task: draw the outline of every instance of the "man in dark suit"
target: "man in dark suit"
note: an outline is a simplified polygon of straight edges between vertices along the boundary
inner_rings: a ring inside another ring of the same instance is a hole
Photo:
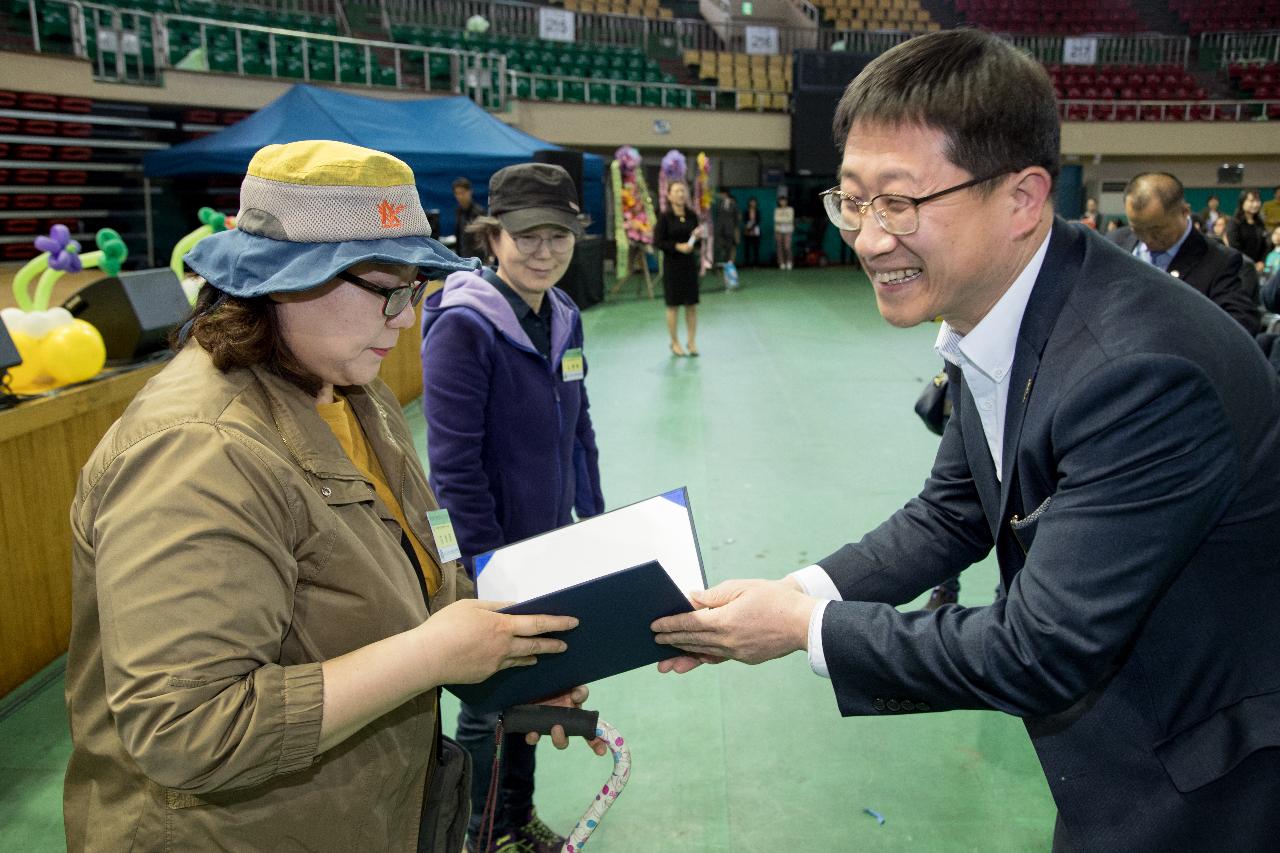
[[[686,652],[658,667],[678,672],[729,658],[755,663],[804,649],[816,674],[830,677],[842,715],[875,715],[987,708],[1023,717],[1059,810],[1053,849],[1134,853],[1275,850],[1280,818],[1280,613],[1256,605],[1280,597],[1275,533],[1280,527],[1280,382],[1239,325],[1198,295],[1086,229],[1055,217],[1050,203],[1059,161],[1059,128],[1052,86],[1041,66],[999,38],[974,29],[921,35],[877,57],[849,86],[836,113],[835,130],[844,147],[840,187],[825,194],[828,214],[861,258],[885,320],[902,328],[943,317],[937,345],[959,387],[955,408],[923,491],[863,539],[779,581],[730,581],[692,597],[703,609],[654,622],[658,641]],[[894,609],[995,550],[1004,593],[990,606],[903,612]]]
[[[1172,174],[1157,172],[1137,174],[1126,186],[1124,198],[1126,212],[1130,225],[1116,230],[1108,237],[1124,250],[1184,281],[1209,298],[1234,318],[1252,335],[1260,331],[1260,314],[1255,282],[1252,289],[1248,287],[1242,274],[1243,256],[1237,251],[1209,240],[1192,225],[1181,182]]]

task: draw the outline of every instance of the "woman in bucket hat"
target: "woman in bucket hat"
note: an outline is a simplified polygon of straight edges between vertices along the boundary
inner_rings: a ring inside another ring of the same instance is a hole
[[[584,381],[587,372],[580,315],[571,297],[555,287],[569,267],[580,228],[577,191],[567,171],[556,165],[531,163],[509,166],[493,174],[489,187],[490,214],[473,222],[470,230],[497,261],[496,268],[453,273],[441,291],[429,297],[423,317],[424,408],[432,488],[452,516],[464,562],[494,548],[566,525],[603,511],[597,450]],[[539,820],[533,808],[535,751],[518,735],[506,736],[495,823],[496,849],[558,853],[565,841]],[[496,717],[462,705],[456,737],[473,758],[471,850],[476,849],[491,775]]]
[[[429,785],[460,773],[440,773],[439,684],[480,681],[497,670],[562,650],[563,643],[539,635],[571,626],[572,618],[508,616],[473,598],[471,585],[455,560],[397,400],[377,376],[381,362],[413,318],[427,278],[473,268],[432,240],[409,167],[387,154],[337,142],[309,141],[267,146],[254,156],[243,184],[238,228],[203,240],[186,260],[206,281],[190,318],[176,336],[177,356],[139,394],[99,444],[82,472],[73,508],[73,622],[65,681],[74,747],[65,780],[64,811],[69,851],[233,850],[400,851],[460,849],[466,798]],[[423,808],[427,795],[455,806]]]

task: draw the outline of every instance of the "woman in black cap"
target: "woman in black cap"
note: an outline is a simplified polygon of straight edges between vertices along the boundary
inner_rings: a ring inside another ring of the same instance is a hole
[[[580,313],[570,296],[554,287],[568,269],[580,229],[576,187],[565,169],[551,164],[519,164],[495,172],[489,184],[490,215],[478,218],[469,226],[477,244],[498,260],[496,267],[450,275],[441,291],[429,297],[423,320],[424,405],[431,484],[442,506],[449,510],[464,562],[470,569],[474,556],[570,523],[603,511],[597,451],[584,382],[587,370]],[[533,809],[535,751],[519,734],[505,740],[494,832],[499,853],[519,850],[558,853],[565,841],[539,820]],[[472,755],[474,768],[469,849],[476,849],[491,778],[496,717],[462,704],[456,738]]]
[[[676,356],[699,356],[696,344],[697,308],[699,300],[699,258],[696,252],[696,241],[701,236],[696,213],[688,207],[688,187],[683,181],[672,181],[667,188],[668,209],[658,216],[654,234],[654,245],[664,253],[663,289],[671,353]],[[687,349],[681,346],[678,338],[677,313],[680,306],[684,306],[687,341]]]

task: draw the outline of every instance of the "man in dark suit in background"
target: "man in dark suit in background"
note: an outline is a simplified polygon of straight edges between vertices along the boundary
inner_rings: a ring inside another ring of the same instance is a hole
[[[1245,261],[1239,252],[1209,240],[1192,226],[1182,184],[1174,175],[1159,172],[1137,174],[1126,186],[1124,197],[1125,211],[1130,223],[1107,236],[1122,249],[1184,281],[1209,298],[1234,318],[1252,335],[1261,331],[1256,278],[1250,276],[1251,288],[1241,273]]]
[[[455,229],[457,240],[455,251],[462,257],[480,256],[487,262],[489,253],[482,240],[466,232],[467,227],[479,217],[486,215],[485,208],[474,201],[472,183],[465,177],[459,177],[452,182],[452,189],[457,205],[455,216]]]
[[[966,709],[996,710],[1023,717],[1059,810],[1054,850],[1142,853],[1274,851],[1280,820],[1280,612],[1257,603],[1280,600],[1276,531],[1280,529],[1280,383],[1250,337],[1211,303],[1086,228],[1055,218],[1051,205],[1061,142],[1053,88],[1043,67],[1011,45],[981,30],[954,30],[917,37],[877,57],[849,86],[837,110],[834,129],[843,149],[840,187],[825,194],[828,214],[864,263],[884,319],[901,328],[943,317],[936,348],[958,373],[956,405],[922,493],[861,540],[780,581],[732,580],[692,597],[703,609],[654,622],[658,641],[686,651],[658,668],[680,672],[727,657],[755,664],[805,648],[815,673],[830,678],[842,715],[882,715]],[[1005,593],[989,606],[901,612],[895,608],[995,551]]]

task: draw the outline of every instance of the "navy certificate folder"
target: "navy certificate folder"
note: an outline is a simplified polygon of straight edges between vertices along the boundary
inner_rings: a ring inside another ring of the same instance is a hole
[[[566,690],[677,655],[679,650],[657,644],[649,626],[655,619],[693,610],[692,605],[657,561],[651,561],[503,608],[503,613],[569,615],[580,619],[576,628],[555,636],[567,642],[566,652],[541,656],[535,665],[504,669],[479,684],[445,686],[453,695],[484,712],[497,711],[513,705],[529,703]]]

